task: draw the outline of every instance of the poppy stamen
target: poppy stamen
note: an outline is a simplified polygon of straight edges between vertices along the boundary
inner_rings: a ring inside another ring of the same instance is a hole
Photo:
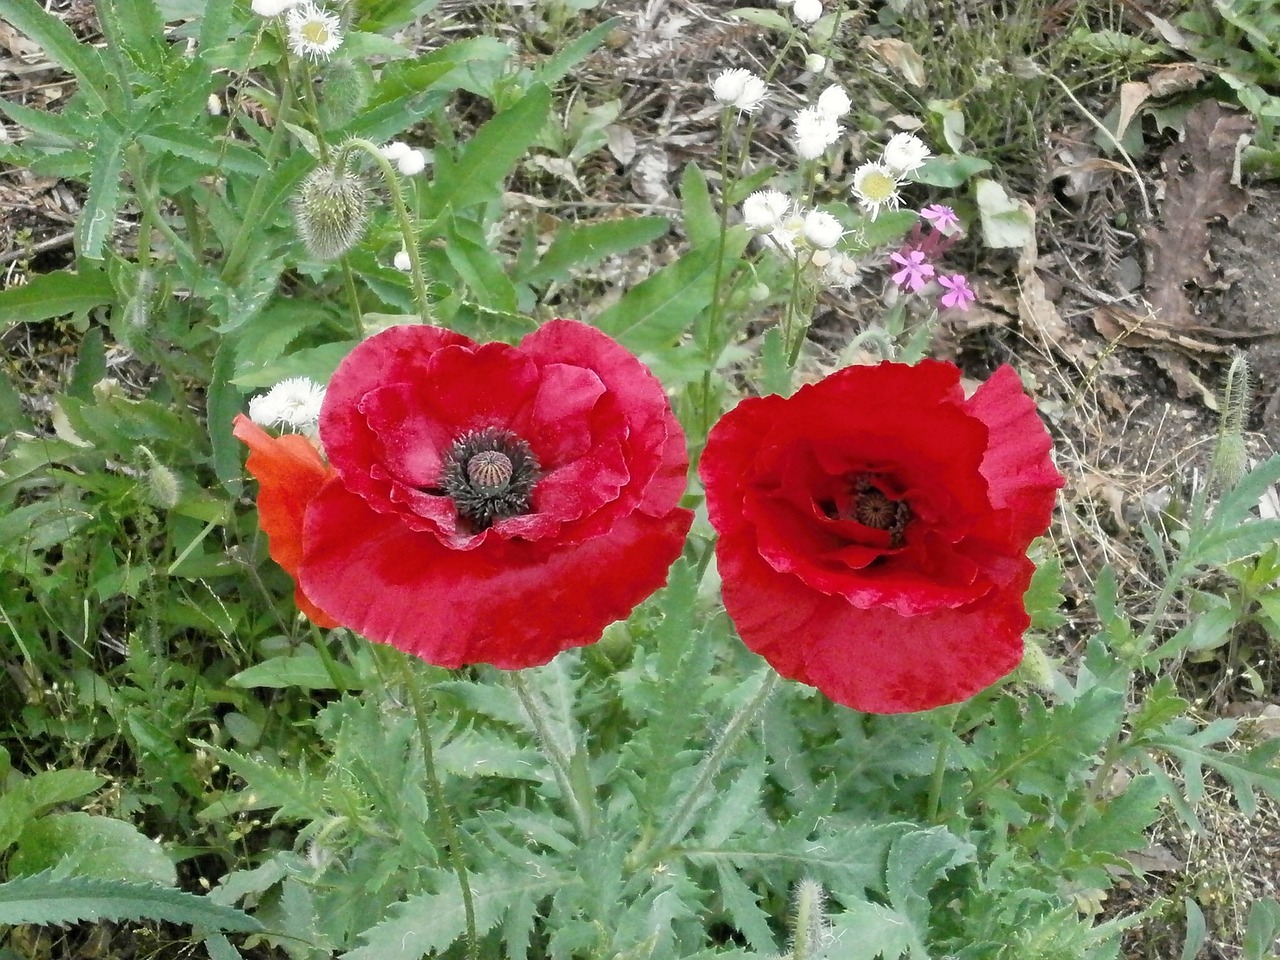
[[[477,532],[487,529],[498,519],[530,513],[532,506],[532,490],[539,476],[539,466],[528,443],[514,434],[493,428],[465,433],[454,441],[445,457],[444,470],[440,487],[443,494],[452,498],[459,516]]]

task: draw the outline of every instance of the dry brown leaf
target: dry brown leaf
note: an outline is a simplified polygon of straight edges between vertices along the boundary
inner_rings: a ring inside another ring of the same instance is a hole
[[[1180,63],[1160,65],[1154,68],[1147,80],[1152,98],[1161,98],[1194,89],[1204,82],[1205,74],[1192,63]]]
[[[1123,139],[1125,132],[1136,113],[1151,95],[1151,87],[1145,82],[1128,82],[1121,85],[1120,94],[1120,111],[1115,134],[1117,139]]]
[[[1105,505],[1117,531],[1122,534],[1127,534],[1130,529],[1124,517],[1123,507],[1124,503],[1123,491],[1108,477],[1096,473],[1083,478],[1078,483],[1079,491],[1089,498]]]
[[[923,58],[909,43],[891,38],[881,39],[864,38],[861,42],[862,47],[869,50],[888,67],[898,72],[908,84],[922,89],[926,81],[926,73]]]
[[[1247,194],[1231,182],[1236,146],[1239,137],[1252,128],[1252,121],[1247,115],[1226,113],[1215,101],[1204,101],[1186,116],[1183,142],[1170,146],[1162,158],[1168,180],[1162,212],[1163,227],[1148,234],[1147,245],[1153,259],[1146,280],[1146,295],[1161,324],[1170,329],[1195,325],[1195,311],[1184,287],[1190,281],[1205,287],[1212,283],[1209,222],[1220,217],[1230,221],[1247,206]]]

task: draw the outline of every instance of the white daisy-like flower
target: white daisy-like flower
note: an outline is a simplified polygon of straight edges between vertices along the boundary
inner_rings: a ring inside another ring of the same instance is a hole
[[[249,418],[262,426],[277,426],[291,428],[300,432],[308,432],[316,429],[325,392],[325,387],[305,377],[296,377],[281,381],[264,394],[249,400]]]
[[[822,156],[826,149],[836,142],[840,137],[842,130],[836,118],[822,112],[815,106],[809,106],[798,112],[793,122],[792,141],[797,153],[802,159],[811,160]]]
[[[412,266],[410,255],[407,250],[402,248],[399,252],[396,253],[393,259],[393,264],[396,269],[405,272],[410,271]]]
[[[754,113],[768,97],[768,89],[764,80],[752,72],[741,67],[723,71],[715,77],[712,83],[713,98],[722,105],[734,108],[743,113]]]
[[[259,16],[266,17],[276,16],[296,5],[301,0],[252,0],[251,5],[252,11]]]
[[[395,162],[400,173],[405,176],[414,176],[420,173],[426,168],[426,156],[421,150],[410,148],[401,156]]]
[[[917,169],[932,155],[930,149],[921,139],[910,133],[899,133],[890,138],[883,151],[882,162],[895,176],[900,177]]]
[[[792,9],[793,17],[802,24],[807,25],[815,23],[822,15],[823,9],[821,0],[795,0]]]
[[[381,155],[389,161],[395,163],[405,156],[411,149],[408,144],[401,141],[392,141],[380,148]]]
[[[342,44],[341,22],[339,17],[318,6],[310,0],[304,2],[290,9],[286,17],[286,24],[290,49],[299,57],[308,57],[314,61],[327,60]]]
[[[815,105],[818,111],[825,116],[835,119],[842,118],[852,110],[852,101],[842,86],[833,84],[825,89],[819,96]]]
[[[844,234],[843,226],[837,218],[827,212],[819,210],[812,210],[804,218],[803,234],[806,240],[813,246],[822,250],[826,250],[834,246]]]
[[[884,163],[869,161],[858,167],[853,176],[852,191],[864,210],[874,219],[884,207],[895,208],[900,204],[899,181],[890,168]]]
[[[798,205],[794,205],[779,225],[767,235],[773,246],[789,258],[796,258],[799,242],[803,236],[805,221],[805,211]]]
[[[782,224],[791,206],[790,196],[776,190],[761,190],[750,194],[744,201],[742,207],[743,220],[746,226],[753,231],[766,233],[778,229]]]

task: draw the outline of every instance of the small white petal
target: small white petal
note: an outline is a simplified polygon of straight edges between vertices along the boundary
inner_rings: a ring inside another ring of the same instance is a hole
[[[399,172],[405,176],[413,176],[422,172],[426,165],[426,158],[421,150],[411,149],[396,161]]]

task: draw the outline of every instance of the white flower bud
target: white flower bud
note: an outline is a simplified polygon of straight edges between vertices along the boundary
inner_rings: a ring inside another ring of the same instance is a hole
[[[819,210],[812,210],[805,216],[803,231],[806,240],[815,247],[825,250],[834,246],[844,234],[843,227],[839,220],[829,213]]]
[[[393,263],[395,268],[403,272],[407,272],[411,270],[412,264],[410,255],[406,249],[402,249],[394,255]]]
[[[422,150],[410,149],[396,161],[399,172],[405,176],[414,176],[421,173],[425,169],[426,163],[426,158]]]
[[[918,169],[932,154],[928,147],[921,139],[910,133],[900,133],[893,136],[885,146],[882,157],[882,162],[897,178]]]
[[[816,104],[818,112],[824,116],[834,119],[842,118],[852,110],[851,100],[846,92],[841,86],[833,84],[825,89],[818,98]]]
[[[776,190],[762,190],[750,194],[743,203],[742,210],[744,223],[750,229],[757,232],[769,232],[779,228],[783,222],[791,205],[791,199],[785,194]]]
[[[805,25],[813,24],[822,16],[823,10],[821,0],[795,0],[792,11],[796,20]]]
[[[810,72],[817,73],[821,73],[825,68],[827,64],[827,60],[823,55],[815,53],[811,53],[806,56],[804,63],[805,69]]]
[[[739,68],[722,71],[712,82],[712,97],[720,104],[732,107],[742,112],[750,113],[755,111],[767,97],[767,85],[760,77],[748,70]]]
[[[405,143],[401,141],[393,141],[380,148],[380,151],[387,160],[393,163],[397,162],[407,154],[411,148]]]

